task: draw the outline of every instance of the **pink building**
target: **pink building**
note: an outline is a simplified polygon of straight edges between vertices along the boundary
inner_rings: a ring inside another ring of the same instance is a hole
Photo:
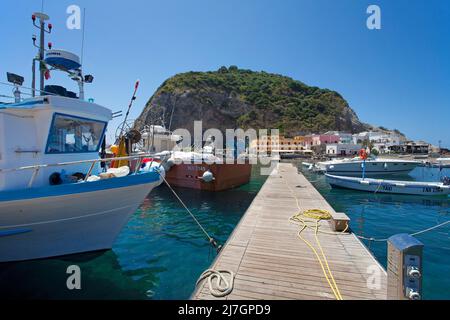
[[[309,148],[313,146],[317,146],[329,144],[336,144],[340,142],[340,138],[339,135],[329,134],[321,134],[317,135],[316,134],[305,137],[305,144],[310,147]]]

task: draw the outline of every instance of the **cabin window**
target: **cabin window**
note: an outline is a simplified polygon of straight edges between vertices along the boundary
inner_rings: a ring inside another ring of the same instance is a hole
[[[106,126],[106,122],[55,113],[54,115],[47,142],[46,153],[50,154],[67,153],[98,152],[100,147]]]

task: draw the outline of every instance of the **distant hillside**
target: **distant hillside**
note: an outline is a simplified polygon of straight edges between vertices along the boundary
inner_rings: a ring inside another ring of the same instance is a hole
[[[168,128],[173,109],[171,129],[186,128],[192,132],[194,120],[203,120],[203,129],[216,128],[223,130],[230,128],[279,128],[283,134],[289,135],[322,132],[330,130],[339,130],[355,133],[371,127],[362,123],[343,97],[335,91],[308,86],[301,82],[281,75],[238,69],[235,65],[228,68],[222,66],[218,71],[210,72],[190,72],[178,74],[168,79],[161,85],[150,99],[139,118],[140,123],[164,123]]]

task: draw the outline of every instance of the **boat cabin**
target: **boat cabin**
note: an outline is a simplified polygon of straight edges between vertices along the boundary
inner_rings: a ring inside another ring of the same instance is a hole
[[[50,166],[41,168],[36,173],[34,169],[10,171],[11,169],[29,166],[53,164],[94,159],[99,159],[99,151],[104,138],[107,124],[112,118],[112,114],[110,110],[97,104],[74,98],[52,95],[47,95],[24,100],[18,103],[0,104],[0,191],[21,189],[29,187],[42,187],[50,184],[50,176],[56,172],[60,173],[62,179],[75,173],[87,174],[91,163],[82,163],[65,166]],[[99,165],[93,172],[100,170]],[[29,184],[33,176],[32,186]]]

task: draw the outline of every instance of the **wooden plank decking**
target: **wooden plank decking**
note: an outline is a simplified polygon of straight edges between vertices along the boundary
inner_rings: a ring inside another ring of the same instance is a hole
[[[281,163],[271,174],[228,240],[224,247],[211,266],[214,270],[229,269],[236,273],[233,292],[226,297],[220,299],[336,299],[312,250],[297,236],[299,226],[289,222],[289,218],[299,211],[295,197],[297,198],[302,209],[320,208],[334,213],[333,209],[303,175],[291,164]],[[340,235],[319,233],[319,239],[343,299],[386,299],[386,272],[354,234],[350,233]],[[203,281],[196,289],[191,299],[217,299],[210,294],[207,281]],[[317,248],[313,230],[307,229],[301,235]],[[320,230],[332,231],[327,221],[321,221]],[[376,274],[378,274],[378,289],[377,284]]]

